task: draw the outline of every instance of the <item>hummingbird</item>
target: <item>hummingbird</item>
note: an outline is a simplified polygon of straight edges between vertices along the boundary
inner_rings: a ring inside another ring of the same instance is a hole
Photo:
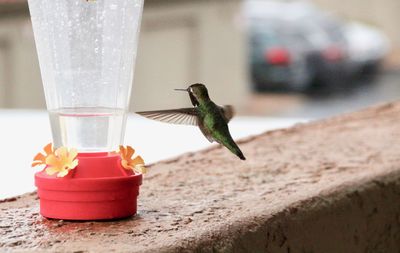
[[[190,100],[193,106],[192,108],[185,108],[165,110],[147,111],[138,112],[136,113],[147,118],[167,123],[189,125],[197,126],[210,143],[216,141],[216,142],[223,145],[242,160],[246,159],[242,152],[231,136],[228,125],[234,114],[233,107],[229,105],[223,106],[218,106],[210,99],[207,88],[204,84],[197,83],[191,85],[186,89],[174,89],[177,91],[181,91],[188,92]]]

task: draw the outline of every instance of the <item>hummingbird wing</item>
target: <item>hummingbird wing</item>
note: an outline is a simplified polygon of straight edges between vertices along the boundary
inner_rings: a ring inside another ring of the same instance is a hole
[[[213,142],[215,141],[214,139],[208,130],[206,129],[201,121],[199,121],[199,125],[198,123],[199,128],[203,134],[211,144]]]
[[[198,114],[197,110],[194,108],[181,108],[179,109],[161,110],[136,112],[136,113],[149,119],[151,119],[167,123],[176,124],[199,126]]]
[[[225,118],[226,122],[229,123],[229,122],[233,117],[235,113],[233,106],[229,105],[225,105],[223,106],[219,106],[220,109],[222,114]]]

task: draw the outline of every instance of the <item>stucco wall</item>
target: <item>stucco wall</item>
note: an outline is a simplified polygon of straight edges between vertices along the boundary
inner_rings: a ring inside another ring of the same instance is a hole
[[[144,177],[139,196],[138,215],[127,219],[105,222],[80,222],[45,219],[39,213],[39,203],[35,193],[0,201],[0,252],[171,252],[175,253],[192,252],[246,253],[251,252],[282,253],[294,252],[323,253],[398,253],[400,245],[400,158],[398,122],[400,118],[400,103],[392,103],[329,119],[265,133],[237,141],[246,156],[246,162],[234,157],[225,147],[217,146],[194,153],[188,153],[170,160],[158,162],[148,167],[149,173]]]

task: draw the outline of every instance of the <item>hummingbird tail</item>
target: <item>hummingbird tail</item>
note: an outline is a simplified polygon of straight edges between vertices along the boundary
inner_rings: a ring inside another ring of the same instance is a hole
[[[238,149],[236,153],[237,156],[242,160],[246,160],[246,159],[242,152],[240,152],[242,151]]]
[[[231,152],[237,156],[242,160],[246,160],[246,159],[242,152],[235,142],[232,140],[233,141],[226,145],[225,145]]]

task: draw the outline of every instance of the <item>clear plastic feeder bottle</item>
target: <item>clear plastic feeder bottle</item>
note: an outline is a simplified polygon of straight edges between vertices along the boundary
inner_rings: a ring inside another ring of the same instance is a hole
[[[142,14],[143,0],[29,0],[29,5],[45,94],[47,106],[50,116],[53,139],[55,147],[65,146],[71,148],[76,148],[80,153],[91,152],[102,152],[114,150],[123,142],[127,112],[131,90],[141,16]]]

